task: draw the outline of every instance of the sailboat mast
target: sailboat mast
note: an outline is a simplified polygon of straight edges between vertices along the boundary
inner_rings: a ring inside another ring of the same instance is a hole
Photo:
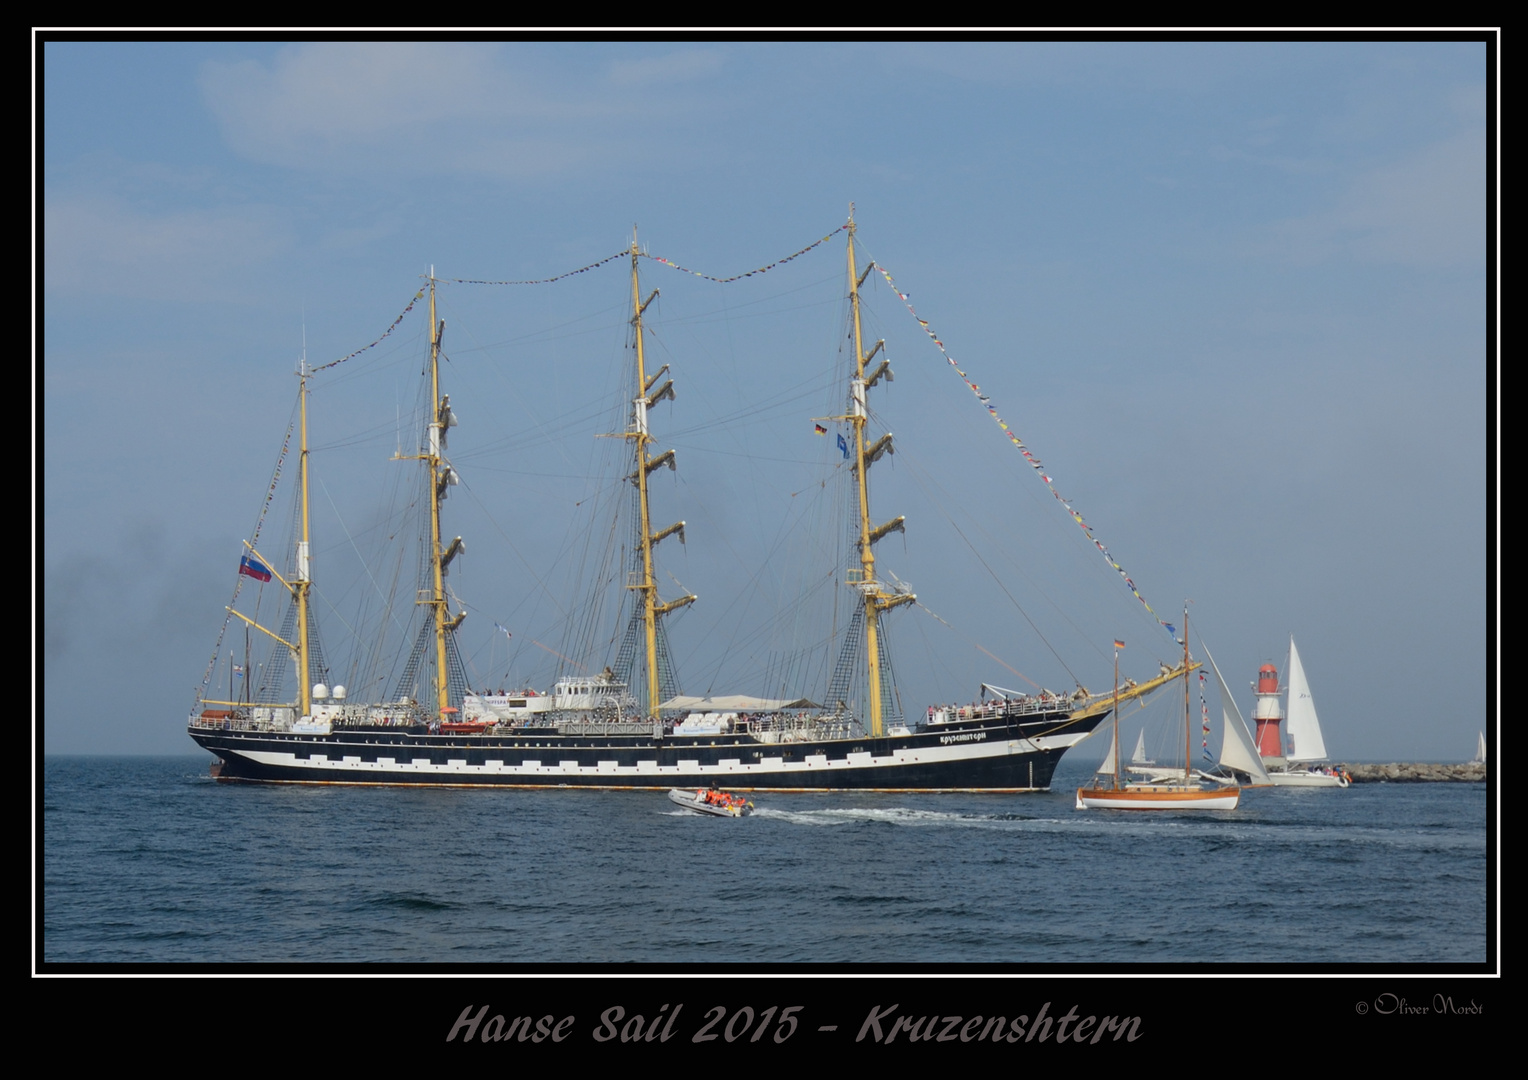
[[[1118,650],[1118,641],[1114,652],[1114,663],[1113,742],[1114,780],[1115,789],[1120,788],[1119,703]]]
[[[297,544],[297,564],[293,590],[297,608],[297,668],[299,687],[299,717],[309,717],[312,711],[312,680],[310,668],[311,660],[309,646],[309,595],[311,582],[309,559],[310,518],[309,511],[309,455],[307,421],[307,376],[305,351],[300,363],[300,468],[301,534]]]
[[[891,449],[891,434],[887,434],[873,447],[867,446],[865,430],[867,422],[866,392],[888,368],[886,361],[866,380],[866,365],[884,343],[879,341],[868,357],[865,352],[862,335],[859,288],[864,279],[858,272],[855,251],[856,228],[851,209],[848,225],[848,267],[855,367],[851,385],[849,420],[854,432],[853,442],[860,528],[860,567],[857,573],[851,571],[850,582],[860,590],[864,601],[867,669],[867,716],[871,737],[884,735],[882,688],[879,641],[879,614],[916,598],[910,593],[886,593],[875,577],[873,543],[890,530],[902,528],[902,517],[873,529],[870,523],[868,488],[868,466],[877,457]],[[873,266],[867,266],[864,277],[868,277]]]
[[[683,538],[684,521],[679,522],[655,534],[651,528],[648,481],[652,471],[665,464],[675,469],[675,455],[672,449],[654,458],[648,453],[653,440],[648,429],[647,414],[652,407],[664,398],[674,399],[672,378],[655,392],[652,387],[663,373],[663,369],[649,381],[645,369],[645,353],[642,316],[646,308],[658,294],[657,288],[643,301],[640,293],[639,270],[639,248],[634,228],[631,246],[631,287],[637,394],[633,401],[631,429],[626,436],[634,441],[635,468],[634,479],[638,492],[639,514],[639,542],[642,565],[640,584],[627,586],[641,592],[646,659],[647,716],[658,717],[662,697],[659,673],[658,620],[662,615],[694,602],[698,598],[692,593],[666,604],[658,600],[653,546],[665,537],[677,533]]]
[[[1189,629],[1188,608],[1185,604],[1183,631],[1183,648],[1184,652],[1183,667],[1185,711],[1185,749],[1184,784],[1189,784],[1192,759],[1192,748],[1191,699],[1189,675],[1190,671],[1189,656]]]

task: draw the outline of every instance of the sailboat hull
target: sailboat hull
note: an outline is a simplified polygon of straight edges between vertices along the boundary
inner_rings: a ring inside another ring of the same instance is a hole
[[[1268,779],[1275,786],[1316,787],[1347,787],[1348,783],[1342,777],[1320,772],[1300,770],[1286,772],[1272,771],[1268,772]]]
[[[735,790],[809,791],[860,790],[1020,792],[1048,790],[1056,764],[1067,749],[1081,741],[1101,721],[1098,715],[1074,718],[1065,712],[1030,714],[1024,718],[959,725],[931,725],[907,735],[766,742],[747,734],[687,737],[655,736],[649,731],[627,735],[570,735],[547,729],[496,735],[446,735],[378,728],[342,728],[323,734],[228,729],[192,722],[190,737],[220,759],[219,779],[264,782],[383,785],[670,790],[718,785]]]
[[[1142,785],[1117,789],[1078,789],[1076,805],[1078,809],[1163,810],[1209,809],[1214,810],[1234,810],[1239,803],[1240,789],[1235,787],[1215,789],[1181,788],[1162,785]]]

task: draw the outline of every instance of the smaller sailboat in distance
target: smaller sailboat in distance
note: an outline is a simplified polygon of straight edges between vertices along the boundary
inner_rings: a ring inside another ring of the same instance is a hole
[[[1283,752],[1279,729],[1277,672],[1270,663],[1262,666],[1256,688],[1258,699],[1256,711],[1258,748],[1270,782],[1276,786],[1321,787],[1347,787],[1350,779],[1343,771],[1320,764],[1328,759],[1322,731],[1297,648],[1291,634],[1287,678],[1287,734],[1289,745],[1287,754]]]
[[[1191,809],[1235,809],[1239,802],[1241,787],[1231,784],[1210,788],[1201,785],[1192,774],[1189,672],[1203,665],[1191,662],[1188,650],[1188,620],[1186,608],[1183,630],[1184,661],[1182,668],[1184,680],[1185,763],[1181,777],[1161,779],[1149,782],[1121,782],[1119,766],[1118,719],[1118,653],[1124,642],[1115,641],[1115,684],[1116,703],[1113,713],[1112,742],[1108,760],[1113,764],[1112,776],[1108,782],[1096,780],[1091,786],[1079,788],[1076,797],[1076,809],[1178,810]]]

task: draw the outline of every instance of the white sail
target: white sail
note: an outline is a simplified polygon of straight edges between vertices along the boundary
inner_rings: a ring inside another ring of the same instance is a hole
[[[1140,764],[1144,765],[1155,764],[1146,755],[1144,740],[1144,728],[1138,733],[1138,737],[1134,752],[1130,760],[1132,764]]]
[[[1115,749],[1114,740],[1111,733],[1108,743],[1108,751],[1104,760],[1097,769],[1096,772],[1102,774],[1112,774],[1116,772],[1115,757]]]
[[[1250,775],[1252,784],[1271,784],[1270,779],[1257,752],[1253,739],[1215,662],[1205,646],[1205,652],[1216,674],[1221,694],[1223,718],[1223,732],[1220,763],[1232,769]]]
[[[1313,701],[1292,635],[1287,679],[1288,689],[1287,730],[1291,745],[1287,758],[1291,762],[1325,761],[1327,753]]]
[[[1483,731],[1478,733],[1478,741],[1476,758],[1470,763],[1484,765],[1486,762],[1486,746]]]

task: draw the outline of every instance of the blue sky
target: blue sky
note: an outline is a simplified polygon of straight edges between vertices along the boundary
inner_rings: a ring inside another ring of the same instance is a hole
[[[765,266],[835,231],[854,202],[862,253],[885,269],[1160,615],[1175,623],[1185,600],[1246,713],[1255,669],[1297,639],[1333,757],[1354,760],[1466,759],[1488,713],[1487,438],[1487,94],[1482,43],[581,43],[471,44],[59,43],[42,47],[43,620],[46,750],[59,753],[189,751],[184,727],[292,410],[298,356],[323,364],[377,339],[434,269],[441,279],[540,280],[622,251],[635,224],[647,252],[718,278]],[[688,521],[686,545],[664,547],[664,592],[701,595],[669,628],[687,692],[763,692],[781,654],[810,640],[801,583],[835,510],[809,494],[836,465],[812,421],[843,406],[832,375],[843,320],[843,232],[792,263],[726,286],[642,260],[657,363],[670,363],[680,396],[654,410],[654,434],[678,451],[678,472],[657,474],[655,516]],[[871,471],[877,517],[908,516],[908,532],[881,542],[880,565],[914,585],[921,602],[891,623],[905,705],[969,699],[979,683],[1107,686],[1109,641],[1124,637],[1126,674],[1150,675],[1172,646],[878,276],[866,280],[867,334],[885,339],[897,378],[872,400],[898,451]],[[443,286],[449,393],[461,419],[449,446],[464,483],[447,503],[448,528],[468,539],[452,584],[469,610],[462,645],[484,683],[550,679],[548,647],[567,640],[584,584],[575,556],[602,525],[588,514],[612,491],[609,431],[618,423],[628,269],[621,260],[552,286]],[[318,379],[313,393],[316,567],[331,655],[363,606],[362,539],[397,489],[425,330],[416,310],[383,344]]]

